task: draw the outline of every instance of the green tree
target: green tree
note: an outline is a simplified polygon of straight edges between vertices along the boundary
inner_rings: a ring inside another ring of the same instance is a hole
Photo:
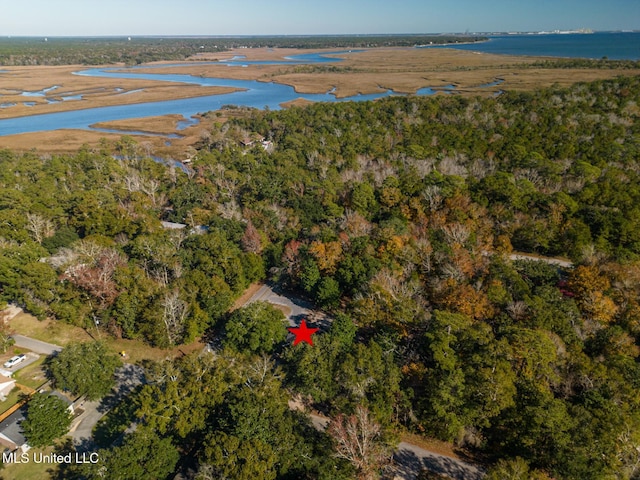
[[[332,401],[342,405],[340,409],[344,411],[354,409],[359,405],[367,407],[376,420],[385,426],[390,423],[394,413],[397,409],[400,396],[400,372],[394,360],[393,352],[384,351],[382,347],[374,341],[370,341],[368,345],[356,343],[353,349],[343,357],[336,376],[341,392],[339,396]]]
[[[135,397],[136,409],[135,415],[143,421],[146,426],[162,435],[169,434],[182,438],[194,433],[200,433],[205,430],[208,416],[211,410],[222,401],[227,390],[238,381],[236,369],[231,367],[234,359],[208,354],[193,353],[174,361],[170,360],[148,366],[145,375],[148,381]]]
[[[228,435],[222,436],[215,433],[209,446],[217,445],[216,449],[206,451],[207,443],[205,443],[205,463],[217,463],[215,458],[207,458],[209,454],[218,454],[221,448],[231,449],[235,444],[238,448],[237,456],[246,455],[250,448],[256,448],[253,456],[244,459],[238,458],[239,466],[257,472],[263,472],[269,478],[271,470],[275,468],[280,478],[318,478],[306,473],[307,468],[314,468],[307,464],[312,454],[312,444],[316,434],[307,417],[299,412],[292,411],[288,404],[290,395],[282,386],[279,378],[281,374],[266,357],[261,357],[248,364],[237,357],[233,367],[240,371],[240,380],[229,393],[215,415],[216,430]],[[237,468],[232,464],[226,464],[226,468]],[[262,474],[257,473],[258,477],[262,479]],[[228,478],[237,478],[234,474]]]
[[[214,476],[211,478],[246,480],[250,480],[258,478],[266,480],[275,479],[277,474],[278,457],[270,445],[256,438],[250,438],[242,440],[235,436],[218,431],[208,437],[205,441],[205,463],[209,468]]]
[[[302,262],[302,266],[301,271],[299,277],[301,285],[305,292],[312,293],[321,280],[321,274],[317,264],[315,260],[309,256],[305,256]]]
[[[374,188],[368,183],[357,183],[353,188],[351,195],[351,206],[364,216],[370,218],[373,212],[377,209],[377,205]]]
[[[424,384],[416,386],[418,399],[424,395],[422,399],[428,412],[425,416],[435,427],[433,432],[453,440],[469,426],[488,426],[492,419],[514,403],[513,398],[516,392],[514,384],[515,374],[506,358],[510,348],[507,343],[495,339],[488,325],[478,322],[474,322],[467,316],[436,310],[426,335],[428,343],[427,370]]]
[[[109,392],[115,383],[114,372],[122,364],[117,356],[109,352],[104,342],[86,342],[67,345],[51,362],[49,368],[58,388],[71,391],[76,395],[84,395],[90,400],[95,400],[101,398]]]
[[[335,381],[338,374],[338,369],[344,360],[345,355],[352,350],[357,328],[352,319],[346,315],[338,313],[326,334],[320,335],[314,341],[314,347],[309,347],[305,345],[289,346],[285,349],[283,356],[288,365],[288,379],[291,386],[301,393],[312,396],[314,402],[326,402],[335,398],[340,387],[340,383]]]
[[[284,314],[269,303],[263,302],[255,302],[233,312],[227,322],[225,344],[239,351],[248,351],[256,353],[269,353],[273,351],[276,345],[284,341],[287,335]]]
[[[0,324],[0,350],[2,353],[6,353],[9,347],[15,344],[15,340],[11,336],[11,331],[7,317],[8,314],[4,311],[3,305],[0,305]]]
[[[36,393],[30,400],[27,406],[26,418],[21,424],[24,435],[29,445],[33,447],[41,447],[52,445],[54,440],[66,434],[69,428],[72,417],[67,408],[67,404],[59,398],[48,393]]]
[[[516,458],[507,460],[503,459],[499,460],[487,473],[486,480],[547,480],[551,478],[548,475],[538,470],[531,470],[527,462],[523,459],[517,456]]]
[[[107,478],[115,480],[134,480],[163,479],[173,472],[180,456],[170,438],[162,438],[152,431],[139,426],[136,431],[126,437],[122,445],[108,449],[98,451],[100,460],[97,464],[88,464],[84,472],[84,478],[95,480]]]
[[[519,384],[514,406],[505,410],[500,417],[492,422],[489,440],[492,445],[499,445],[507,451],[521,456],[535,466],[543,466],[553,471],[574,469],[576,463],[582,462],[583,458],[574,458],[576,439],[571,435],[580,419],[570,414],[567,403],[554,397],[551,393],[540,388],[539,381],[522,380]],[[565,478],[580,478],[582,477],[569,476]]]
[[[340,298],[340,285],[333,277],[323,277],[318,286],[316,294],[316,299],[321,306],[327,308],[333,308],[338,306]]]

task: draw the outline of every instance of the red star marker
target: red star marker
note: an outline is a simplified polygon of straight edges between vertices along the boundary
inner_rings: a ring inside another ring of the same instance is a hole
[[[294,346],[301,342],[305,342],[309,344],[309,345],[313,345],[312,337],[310,336],[319,330],[318,328],[308,328],[305,320],[302,320],[299,327],[289,327],[288,331],[292,333],[295,337],[293,344]]]

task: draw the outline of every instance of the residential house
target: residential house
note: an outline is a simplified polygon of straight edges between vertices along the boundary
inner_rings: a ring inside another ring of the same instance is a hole
[[[27,452],[30,448],[23,434],[22,428],[20,424],[25,418],[26,411],[26,407],[23,406],[0,423],[0,444],[6,446],[12,451],[19,449],[23,452]]]
[[[15,387],[16,383],[15,379],[9,377],[11,376],[0,372],[0,401],[4,401],[13,388]]]

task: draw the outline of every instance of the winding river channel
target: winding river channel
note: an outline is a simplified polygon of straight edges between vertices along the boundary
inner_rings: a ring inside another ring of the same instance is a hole
[[[293,87],[287,85],[251,80],[240,80],[225,78],[211,78],[182,74],[161,74],[151,72],[155,68],[165,68],[169,65],[155,66],[96,68],[73,72],[77,75],[103,78],[140,79],[163,82],[177,82],[193,85],[230,87],[241,89],[230,93],[182,99],[83,109],[46,114],[41,114],[0,120],[0,136],[63,129],[79,129],[110,132],[91,126],[98,123],[125,119],[177,114],[181,115],[187,120],[186,124],[194,124],[193,116],[199,113],[218,110],[225,105],[233,105],[276,110],[281,108],[281,104],[300,98],[316,102],[357,101],[371,100],[395,94],[392,90],[373,94],[359,95],[337,99],[332,91],[321,94],[306,94],[296,92]],[[338,62],[342,59],[329,57],[318,54],[306,54],[290,57],[286,60],[278,62],[268,61],[247,61],[240,57],[236,57],[223,63],[236,68],[251,64],[275,64],[290,65]],[[434,89],[427,87],[418,91],[417,95],[429,95],[435,93]],[[448,93],[456,87],[451,85],[440,89]],[[193,66],[193,62],[184,64],[174,64],[169,66]],[[333,52],[342,54],[357,53],[355,52]],[[143,132],[116,132],[142,134]]]

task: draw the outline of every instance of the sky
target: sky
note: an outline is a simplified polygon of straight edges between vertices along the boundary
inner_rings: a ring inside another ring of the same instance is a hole
[[[0,0],[0,36],[196,35],[275,35],[431,33],[446,32],[537,31],[543,30],[589,28],[596,30],[623,30],[640,29],[640,0],[351,0],[145,0]]]

